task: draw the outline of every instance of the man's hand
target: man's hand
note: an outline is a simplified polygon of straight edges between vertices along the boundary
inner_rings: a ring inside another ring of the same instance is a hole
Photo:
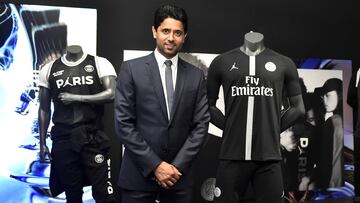
[[[58,96],[58,97],[65,105],[70,104],[74,102],[76,102],[80,101],[80,96],[78,95],[73,94],[69,93],[60,93]]]
[[[167,189],[173,186],[180,178],[182,174],[178,171],[176,167],[170,164],[163,161],[159,165],[155,170],[155,179],[158,184],[162,187]]]
[[[40,152],[39,157],[40,155],[40,161],[42,162],[46,162],[50,160],[51,160],[51,156],[48,148],[47,145],[43,145],[41,146],[40,147]]]

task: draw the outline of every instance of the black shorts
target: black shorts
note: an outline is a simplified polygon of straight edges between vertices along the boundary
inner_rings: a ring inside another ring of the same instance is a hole
[[[216,186],[214,192],[214,202],[219,203],[229,203],[250,202],[284,203],[283,194],[284,194],[283,189],[282,173],[281,168],[280,161],[244,161],[220,160],[219,163],[216,180]],[[247,195],[249,186],[252,188],[253,194],[249,196]]]
[[[60,184],[65,191],[66,197],[68,202],[77,202],[82,199],[83,187],[85,185],[92,185],[92,194],[96,202],[114,202],[114,192],[111,180],[111,168],[110,163],[109,150],[100,150],[98,146],[90,144],[84,145],[81,151],[77,152],[71,149],[71,141],[67,140],[62,140],[54,143],[51,153],[52,159],[52,169],[51,173],[56,172],[50,175],[57,175],[56,180],[60,182]]]

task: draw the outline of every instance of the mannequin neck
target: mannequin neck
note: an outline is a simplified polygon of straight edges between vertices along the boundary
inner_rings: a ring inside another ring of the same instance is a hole
[[[265,49],[264,42],[264,38],[263,34],[256,32],[250,32],[244,35],[244,43],[242,47],[240,47],[241,51],[250,56],[254,56],[260,53]]]
[[[66,54],[65,56],[66,60],[74,62],[79,60],[83,55],[84,54],[82,49],[81,46],[77,45],[71,45],[66,48]]]

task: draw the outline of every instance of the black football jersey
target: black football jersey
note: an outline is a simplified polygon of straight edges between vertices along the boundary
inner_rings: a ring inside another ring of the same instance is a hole
[[[104,91],[98,75],[94,56],[88,55],[83,61],[77,65],[73,66],[69,66],[62,61],[61,58],[57,59],[52,65],[49,77],[49,82],[51,95],[54,105],[54,110],[52,119],[54,124],[62,124],[68,126],[72,126],[83,123],[93,123],[103,115],[103,105],[94,104],[77,102],[66,105],[58,99],[58,95],[64,92],[83,95],[95,94]]]
[[[288,58],[268,48],[264,50],[256,56],[248,56],[238,48],[216,57],[210,65],[208,75],[208,93],[209,99],[216,100],[218,96],[219,89],[222,84],[224,91],[225,113],[225,126],[223,130],[222,143],[220,154],[220,159],[235,160],[281,160],[280,145],[280,131],[281,109],[283,89],[286,85],[287,94],[289,97],[301,94],[298,75],[295,64]]]

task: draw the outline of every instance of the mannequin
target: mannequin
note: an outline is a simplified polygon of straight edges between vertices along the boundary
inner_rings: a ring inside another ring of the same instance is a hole
[[[264,44],[264,35],[258,32],[250,31],[244,35],[244,42],[240,49],[243,53],[249,56],[255,56],[263,52],[266,48]],[[223,130],[225,122],[225,118],[222,112],[216,106],[216,99],[209,98],[209,106],[211,114],[211,122],[218,128]],[[301,111],[295,110],[293,108],[289,108],[282,116],[281,129],[281,133],[287,129],[294,124],[299,116],[301,116]],[[303,102],[301,96],[298,96],[294,102],[300,106]]]
[[[250,56],[253,56],[258,54],[264,50],[265,48],[263,38],[264,40],[264,38],[263,34],[256,32],[254,32],[250,31],[250,32],[245,34],[244,39],[244,44],[240,48],[241,51]]]
[[[250,182],[252,182],[256,200],[260,202],[283,202],[282,196],[283,192],[282,174],[280,164],[281,158],[279,134],[293,125],[305,112],[298,75],[295,64],[288,58],[264,46],[264,35],[255,31],[244,34],[244,41],[242,46],[219,55],[212,62],[209,68],[207,83],[208,96],[212,123],[223,130],[222,143],[219,156],[219,162],[216,180],[215,197],[215,203],[234,203],[246,201],[245,192]],[[224,89],[225,115],[215,106],[220,86]],[[290,106],[285,113],[281,115],[281,106],[283,94],[283,89],[286,89]],[[273,184],[263,184],[269,181]]]
[[[47,161],[51,160],[51,168],[49,185],[52,195],[56,196],[65,190],[67,202],[82,202],[82,187],[90,184],[92,187],[92,193],[96,202],[114,202],[113,190],[109,175],[111,171],[110,160],[110,148],[111,144],[109,139],[103,131],[102,119],[104,108],[104,103],[111,102],[114,98],[116,73],[114,68],[108,60],[102,57],[86,54],[79,45],[67,46],[65,55],[58,59],[44,66],[41,70],[39,76],[39,97],[40,101],[39,114],[40,151],[39,156],[41,161]],[[53,121],[54,125],[51,129],[52,148],[51,155],[46,144],[46,140],[50,119]],[[52,102],[54,108],[50,107]]]
[[[77,45],[71,45],[66,48],[66,54],[65,56],[66,60],[74,62],[80,59],[83,55],[84,54],[82,49],[81,46]]]

